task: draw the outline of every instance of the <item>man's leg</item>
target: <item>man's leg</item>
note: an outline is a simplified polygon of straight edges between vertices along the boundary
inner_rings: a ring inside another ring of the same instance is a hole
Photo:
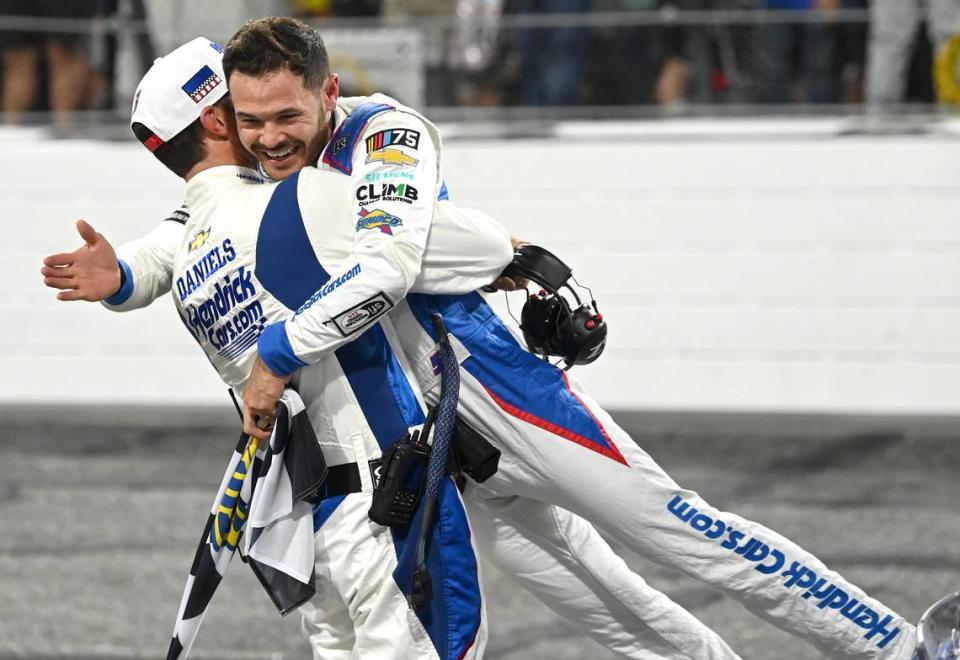
[[[535,597],[581,632],[611,651],[628,658],[650,660],[666,658],[706,660],[738,657],[719,636],[664,594],[651,587],[624,562],[589,523],[568,511],[527,498],[491,496],[482,486],[471,482],[463,494],[480,554],[506,576]]]
[[[429,312],[442,311],[447,328],[462,347],[460,403],[460,416],[502,451],[498,471],[483,486],[502,496],[519,495],[557,505],[578,514],[627,546],[631,550],[713,586],[778,627],[805,639],[831,658],[911,658],[915,627],[825,566],[810,553],[765,527],[709,506],[698,495],[677,485],[579,386],[554,367],[525,351],[479,296],[447,297],[408,296],[407,305],[415,321],[408,324],[402,307],[394,320],[404,339],[417,324],[429,336]],[[417,359],[429,337],[403,349]],[[431,382],[424,380],[423,389],[430,395]],[[415,365],[418,376],[425,370]]]
[[[22,47],[10,48],[2,52],[3,61],[2,90],[2,109],[4,113],[9,113],[11,120],[16,121],[19,114],[29,111],[32,107],[36,96],[39,52],[36,46],[28,44]]]
[[[448,481],[439,501],[437,522],[434,526],[426,562],[433,581],[433,598],[420,610],[411,610],[406,598],[412,576],[411,558],[420,516],[415,517],[405,535],[369,520],[370,496],[365,492],[325,500],[317,510],[315,540],[318,595],[303,610],[303,630],[317,658],[397,658],[433,658],[443,660],[482,657],[486,642],[486,622],[479,590],[479,579],[462,504],[452,483]]]
[[[917,0],[871,0],[866,82],[866,100],[869,105],[879,106],[903,103],[906,86],[906,75],[919,16]]]
[[[914,629],[904,619],[829,569],[815,557],[787,539],[761,525],[713,508],[695,493],[680,487],[644,452],[586,394],[572,386],[567,392],[581,403],[589,418],[573,416],[574,404],[570,404],[569,417],[553,416],[536,406],[520,408],[533,398],[498,402],[482,384],[465,374],[461,386],[469,389],[471,394],[461,394],[461,412],[470,424],[483,424],[482,419],[498,420],[482,428],[504,452],[512,455],[518,468],[497,473],[487,482],[495,493],[515,493],[547,501],[576,512],[636,552],[715,587],[769,622],[812,643],[829,658],[912,657]],[[480,414],[474,417],[464,410],[465,404]],[[500,404],[509,405],[512,412],[505,412]],[[531,392],[532,397],[544,396],[544,392]]]

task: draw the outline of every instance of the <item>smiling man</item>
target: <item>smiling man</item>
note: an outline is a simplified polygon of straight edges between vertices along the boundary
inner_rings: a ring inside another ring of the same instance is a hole
[[[914,627],[792,542],[754,522],[711,507],[702,497],[677,485],[573,380],[523,349],[479,296],[403,296],[408,290],[403,273],[418,267],[408,241],[398,241],[394,249],[398,269],[393,278],[354,280],[329,297],[321,291],[310,311],[266,328],[260,337],[261,381],[252,385],[259,392],[244,401],[258,414],[268,414],[276,400],[276,389],[291,374],[344,344],[337,327],[340,314],[372,291],[386,293],[395,307],[390,317],[428,401],[435,402],[438,383],[432,365],[435,341],[427,320],[431,311],[441,311],[461,349],[461,415],[503,453],[499,470],[482,483],[469,483],[465,492],[479,544],[503,565],[512,566],[523,584],[609,647],[632,657],[706,658],[734,656],[716,635],[610,558],[610,550],[577,513],[639,553],[715,587],[770,622],[806,640],[832,658],[910,658]],[[353,231],[390,236],[394,228],[412,221],[398,186],[383,200],[384,188],[369,185],[410,175],[421,201],[426,194],[446,197],[440,176],[441,143],[433,125],[387,98],[337,99],[338,83],[317,50],[323,47],[314,31],[290,19],[265,19],[246,25],[229,43],[224,61],[230,85],[239,74],[251,79],[234,91],[241,141],[256,153],[264,170],[279,175],[320,155],[308,153],[314,137],[301,130],[303,117],[313,115],[314,130],[330,132],[319,166],[351,176]],[[266,90],[283,80],[313,92],[314,100],[288,89],[281,104]],[[347,267],[363,256],[354,250],[342,263]],[[513,525],[518,534],[500,534],[504,523]],[[338,280],[347,272],[342,268],[332,275]]]

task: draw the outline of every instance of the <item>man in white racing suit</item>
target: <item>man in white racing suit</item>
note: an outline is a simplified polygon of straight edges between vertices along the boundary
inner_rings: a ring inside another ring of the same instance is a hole
[[[714,632],[630,570],[592,526],[579,517],[557,507],[528,502],[514,508],[505,508],[494,502],[474,500],[468,503],[470,520],[483,536],[475,541],[492,563],[580,630],[613,651],[630,658],[730,658],[737,657]],[[171,289],[173,256],[184,237],[183,225],[190,221],[189,209],[185,206],[146,237],[121,247],[120,272],[110,244],[85,223],[78,223],[86,245],[75,252],[49,257],[45,271],[47,284],[63,289],[60,299],[100,299],[109,295],[107,307],[116,311],[140,308]],[[365,152],[358,152],[357,167],[364,185],[377,181],[408,181],[419,186],[418,179],[408,168],[368,166]],[[315,650],[338,646],[331,639],[338,628],[327,612],[315,612],[305,607],[311,622],[306,623]],[[434,128],[411,113],[384,113],[369,129],[375,136],[377,125],[389,127],[413,120],[412,129],[426,134]],[[424,272],[430,272],[430,265],[451,267],[450,276],[471,266],[460,256],[432,250],[433,260],[425,263]],[[354,107],[366,99],[342,99],[336,110],[337,125],[344,122]],[[350,244],[346,242],[315,244],[317,251],[330,255]],[[467,241],[465,256],[482,255],[485,249],[482,244]],[[176,278],[174,290],[191,290],[189,278]],[[430,236],[455,224],[432,226]],[[433,284],[450,287],[451,281],[440,278]],[[331,278],[333,283],[353,278],[348,271],[344,277]],[[284,173],[275,171],[272,160],[266,167],[280,178]],[[437,207],[453,209],[449,201],[440,201]],[[316,134],[316,120],[310,131]],[[452,209],[446,215],[459,216]],[[247,171],[241,176],[254,179]],[[432,146],[425,143],[421,152]]]
[[[429,398],[434,401],[433,340],[422,322],[430,309],[439,309],[451,320],[450,329],[462,361],[461,414],[503,452],[499,471],[483,484],[471,484],[465,493],[534,539],[540,532],[537,526],[560,506],[586,517],[636,551],[715,586],[772,623],[807,640],[831,657],[909,657],[912,652],[912,625],[830,571],[807,552],[762,526],[710,508],[694,493],[681,489],[584,393],[562,373],[523,350],[477,294],[449,297],[410,295],[404,303],[397,298],[408,291],[394,281],[367,284],[388,295],[395,308],[391,315],[400,332],[400,339]],[[404,160],[418,160],[423,139],[414,147],[391,135],[388,148],[380,134],[393,128],[427,132],[427,122],[412,127],[393,123],[396,108],[378,98],[356,107],[345,117],[334,111],[336,130],[324,151],[323,165],[354,175],[355,202],[363,219],[369,180],[362,166],[381,157],[395,160],[391,172],[404,172]],[[352,294],[361,302],[373,291],[352,286],[340,288],[335,306],[329,297],[320,297],[309,311],[263,333],[260,349],[267,366],[282,377],[343,344],[332,326]],[[308,141],[272,140],[264,130],[284,119],[245,110],[231,74],[242,138],[268,172],[288,166],[302,151],[309,154]],[[652,657],[708,657],[706,653],[676,647],[651,650]],[[582,556],[577,560],[589,568],[591,558]],[[260,102],[268,105],[269,95],[261,95]]]
[[[435,348],[427,317],[432,310],[442,312],[462,361],[460,415],[501,450],[500,469],[482,484],[472,484],[464,496],[487,500],[491,509],[523,519],[526,511],[544,503],[555,504],[588,520],[632,550],[710,584],[775,625],[806,640],[830,657],[910,658],[915,648],[914,628],[887,607],[873,599],[797,545],[758,524],[711,507],[695,493],[680,487],[584,392],[561,371],[525,350],[477,293],[461,296],[407,296],[391,315],[405,351],[430,402],[436,402]],[[283,377],[343,343],[330,322],[343,308],[383,290],[395,301],[406,292],[398,278],[339,289],[340,299],[322,298],[307,313],[266,329],[258,342],[264,365],[263,398],[251,407],[267,411]],[[234,95],[241,141],[265,163],[281,169],[296,161],[297,144],[279,142],[256,108],[269,105],[281,74],[265,75],[270,69],[262,55],[267,45],[254,28],[233,37],[224,56],[225,69]],[[379,159],[386,151],[396,152],[394,170],[403,171],[405,161],[419,158],[425,139],[412,146],[405,138],[413,128],[400,123],[388,138],[383,134],[392,127],[377,121],[395,108],[373,99],[356,107],[334,130],[320,158],[323,165],[355,176],[356,163]],[[355,199],[360,216],[376,192],[357,180]]]
[[[393,248],[404,240],[404,228],[395,225],[393,235],[354,231],[350,225],[349,178],[314,168],[281,184],[261,185],[254,159],[237,143],[219,46],[199,37],[155,62],[139,85],[130,124],[163,163],[187,181],[186,198],[192,212],[174,256],[174,302],[183,322],[227,385],[242,393],[256,356],[259,329],[299,313],[308,313],[311,300],[393,259]],[[375,461],[400,438],[423,429],[424,404],[383,309],[369,302],[362,313],[342,317],[340,326],[354,334],[354,342],[300,370],[291,382],[301,395],[328,465],[352,469],[356,478],[335,492],[331,481],[313,516],[318,591],[306,609],[338,622],[336,644],[323,640],[317,658],[435,658],[445,660],[483,657],[487,632],[477,564],[465,511],[452,478],[443,479],[428,543],[426,565],[432,580],[432,596],[419,608],[410,607],[421,507],[407,527],[386,527],[369,520]],[[485,217],[437,213],[436,230],[408,285],[423,291],[469,291],[493,280],[512,255],[508,234]],[[451,252],[463,253],[463,239],[483,248],[484,263],[461,261],[459,269],[452,264]],[[366,255],[338,279],[328,275],[342,265],[333,255],[352,251]]]

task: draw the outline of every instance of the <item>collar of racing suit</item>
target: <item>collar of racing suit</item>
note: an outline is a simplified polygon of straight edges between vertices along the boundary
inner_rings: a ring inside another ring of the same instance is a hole
[[[186,202],[191,208],[199,206],[221,189],[225,183],[236,182],[255,184],[267,183],[268,179],[264,178],[257,170],[239,166],[217,166],[205,170],[195,175],[187,182],[186,193]]]

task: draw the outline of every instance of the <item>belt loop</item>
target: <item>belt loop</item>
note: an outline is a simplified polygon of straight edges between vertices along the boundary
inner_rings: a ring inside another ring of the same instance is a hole
[[[350,439],[353,446],[355,457],[355,461],[358,467],[360,479],[363,493],[372,493],[373,489],[373,485],[372,476],[370,472],[368,455],[367,454],[364,435],[358,432],[351,434]]]

